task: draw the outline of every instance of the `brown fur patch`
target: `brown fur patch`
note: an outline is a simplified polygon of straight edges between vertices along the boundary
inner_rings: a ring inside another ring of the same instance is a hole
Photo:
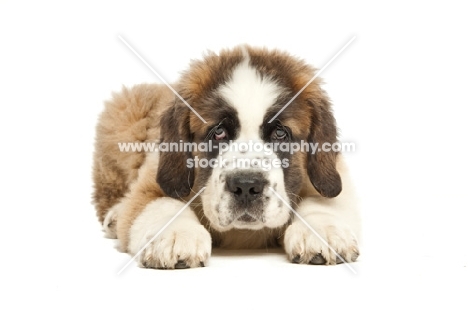
[[[121,152],[117,143],[126,142],[155,142],[159,137],[159,120],[161,112],[166,109],[173,95],[166,86],[142,84],[129,89],[123,88],[121,92],[113,95],[112,100],[106,102],[105,110],[100,116],[97,128],[95,144],[93,175],[95,189],[93,197],[98,217],[101,223],[109,209],[117,203],[123,200],[124,196],[128,193],[130,185],[137,179],[140,168],[146,160],[146,154],[142,152]],[[153,187],[148,187],[145,193],[155,193],[147,197],[163,195],[153,178]],[[124,234],[121,227],[119,238]],[[128,215],[128,219],[135,217]]]
[[[194,181],[194,168],[187,168],[187,160],[193,156],[190,152],[160,152],[160,162],[157,168],[157,172],[156,180],[166,195],[173,198],[180,198],[189,195]],[[161,143],[178,143],[181,141],[185,143],[191,142],[190,126],[189,119],[189,109],[182,103],[177,100],[162,116],[160,121],[161,133]]]
[[[310,180],[319,193],[325,197],[336,197],[342,190],[341,178],[336,168],[336,160],[337,152],[332,151],[326,152],[321,151],[314,154],[309,153],[307,170]],[[312,116],[311,128],[310,135],[308,140],[313,143],[317,143],[321,149],[324,143],[334,144],[337,140],[337,131],[334,118],[331,112],[328,99],[325,95],[319,103],[315,103],[315,112]]]
[[[188,70],[184,72],[180,80],[178,89],[180,94],[191,106],[195,107],[200,105],[200,99],[228,80],[234,68],[243,60],[242,51],[243,50],[239,47],[229,50],[222,50],[218,55],[213,52],[208,52],[202,60],[196,60],[192,61]]]

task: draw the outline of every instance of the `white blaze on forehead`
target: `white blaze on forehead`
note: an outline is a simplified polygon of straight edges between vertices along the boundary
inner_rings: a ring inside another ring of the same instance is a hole
[[[241,128],[239,133],[238,140],[242,141],[253,140],[260,140],[260,127],[263,122],[266,111],[269,109],[281,92],[280,87],[269,78],[261,78],[258,72],[253,68],[248,65],[248,60],[244,60],[233,72],[231,79],[225,84],[220,87],[219,94],[231,105],[237,110]]]
[[[246,169],[246,173],[255,172],[261,172],[270,185],[283,197],[287,197],[284,182],[283,170],[272,166],[266,167],[261,165],[269,165],[274,160],[279,160],[276,154],[271,152],[266,153],[265,142],[261,141],[260,130],[267,111],[275,102],[283,89],[269,78],[261,78],[259,73],[248,64],[248,57],[246,53],[246,60],[235,68],[229,81],[218,88],[218,95],[237,111],[240,125],[239,134],[237,138],[228,148],[218,155],[218,160],[222,160],[222,164],[213,169],[202,197],[204,213],[216,230],[225,231],[233,228],[258,229],[265,227],[278,227],[285,224],[290,217],[289,211],[277,197],[264,188],[264,200],[261,207],[262,219],[253,224],[247,224],[234,218],[240,214],[234,212],[238,202],[226,186],[226,177],[232,175],[241,169]],[[241,151],[241,145],[248,145],[246,151]],[[259,151],[253,144],[263,146]]]

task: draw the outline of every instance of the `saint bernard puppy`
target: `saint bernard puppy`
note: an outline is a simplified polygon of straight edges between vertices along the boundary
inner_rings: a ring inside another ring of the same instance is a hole
[[[167,85],[146,84],[124,89],[108,101],[98,123],[94,159],[94,200],[99,218],[107,237],[118,239],[121,250],[137,256],[140,267],[169,269],[205,266],[210,256],[212,247],[238,249],[282,246],[291,262],[305,264],[334,264],[354,261],[358,258],[359,219],[352,187],[340,152],[323,147],[337,142],[337,131],[329,100],[317,79],[308,85],[316,70],[305,62],[280,51],[241,46],[218,53],[207,53],[202,60],[194,61],[173,86],[174,93]],[[147,150],[121,149],[131,144],[146,145]],[[292,150],[293,144],[302,148]],[[189,206],[185,205],[196,196]]]

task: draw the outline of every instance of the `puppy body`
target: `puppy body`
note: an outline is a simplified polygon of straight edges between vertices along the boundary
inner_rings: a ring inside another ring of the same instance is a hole
[[[127,152],[119,150],[119,143],[153,143],[202,142],[210,139],[215,143],[225,140],[241,142],[254,141],[264,146],[271,142],[283,142],[286,136],[290,141],[312,141],[320,144],[336,142],[336,129],[327,96],[321,89],[317,80],[312,83],[271,123],[267,122],[313,77],[314,69],[300,61],[284,53],[245,46],[208,55],[203,60],[193,62],[174,89],[205,119],[205,124],[164,85],[144,84],[129,89],[125,88],[107,103],[98,123],[94,164],[95,201],[98,218],[103,224],[107,236],[119,240],[121,249],[134,255],[144,248],[138,259],[142,266],[158,268],[196,267],[204,265],[209,257],[212,245],[227,248],[262,248],[282,245],[291,261],[299,263],[316,263],[333,264],[341,262],[336,253],[349,262],[356,260],[358,253],[359,221],[352,186],[340,154],[335,152],[321,153],[300,152],[293,154],[278,151],[267,154],[234,150],[222,154],[218,151],[208,152]],[[288,166],[268,171],[253,167],[240,172],[233,159],[249,160],[254,159],[287,161]],[[191,168],[186,164],[194,158],[219,159],[223,156],[229,160],[226,167]],[[165,226],[203,186],[202,194],[169,224]],[[156,238],[145,248],[146,244],[157,234]]]

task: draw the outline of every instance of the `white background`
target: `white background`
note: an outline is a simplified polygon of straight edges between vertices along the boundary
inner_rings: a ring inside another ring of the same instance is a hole
[[[1,177],[0,238],[1,243],[0,308],[5,309],[44,306],[63,309],[84,308],[203,308],[207,309],[304,308],[418,308],[425,306],[466,309],[468,285],[467,208],[467,153],[466,138],[468,50],[466,8],[451,1],[377,4],[370,2],[266,2],[176,1],[78,3],[2,1],[0,7],[0,108]],[[347,155],[361,198],[364,227],[361,261],[353,265],[357,275],[343,266],[301,266],[289,264],[281,252],[215,252],[207,268],[174,271],[144,270],[132,265],[118,277],[117,272],[130,257],[116,251],[111,240],[103,238],[91,201],[91,174],[94,128],[105,99],[123,86],[159,80],[118,40],[118,35],[125,37],[167,81],[174,81],[192,58],[199,58],[206,49],[217,50],[243,43],[286,50],[320,68],[354,35],[357,39],[324,71],[325,87],[333,101],[342,139],[357,143],[357,151]]]

